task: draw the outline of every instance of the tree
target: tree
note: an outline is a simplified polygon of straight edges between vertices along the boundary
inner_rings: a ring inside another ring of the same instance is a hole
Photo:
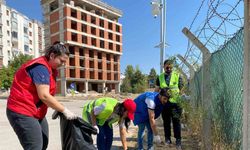
[[[132,92],[135,93],[140,93],[145,91],[147,87],[146,76],[143,74],[142,73],[139,68],[139,66],[137,66],[134,74],[132,80],[131,78]]]
[[[155,87],[157,75],[156,71],[153,67],[150,71],[149,76],[148,74],[148,79],[149,87],[151,88]]]
[[[144,92],[147,87],[146,77],[140,70],[138,66],[137,66],[135,70],[134,69],[132,65],[128,65],[126,69],[125,70],[125,77],[122,83],[121,87],[121,91],[127,93],[137,93]]]
[[[0,87],[6,89],[10,88],[12,81],[14,77],[14,75],[18,68],[20,68],[21,65],[31,59],[32,59],[32,56],[21,54],[17,55],[14,55],[12,60],[10,62],[8,66],[7,67],[3,67],[0,73]]]

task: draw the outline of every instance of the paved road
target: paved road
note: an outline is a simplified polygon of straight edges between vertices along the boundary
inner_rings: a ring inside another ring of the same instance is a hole
[[[6,99],[0,99],[0,146],[0,150],[22,150],[22,148],[20,144],[19,143],[18,139],[10,125],[7,119],[5,111],[6,111]],[[46,116],[48,121],[49,127],[49,143],[48,150],[60,150],[61,148],[60,130],[59,123],[59,119],[55,120],[52,120],[51,118],[53,111],[54,110],[50,109],[49,110]],[[77,114],[77,115],[81,116],[82,106],[88,101],[78,100],[73,100],[65,101],[65,100],[61,102],[70,110]],[[115,124],[114,127],[114,139],[113,146],[112,150],[116,150],[120,149],[121,143],[119,137],[119,133],[118,128]],[[132,126],[129,131],[130,131],[130,133],[128,137],[130,137],[130,141],[136,140],[132,137],[135,132],[136,134],[136,127]],[[130,146],[132,143],[132,146],[134,142],[130,142]],[[95,142],[95,135],[94,137],[93,136]]]

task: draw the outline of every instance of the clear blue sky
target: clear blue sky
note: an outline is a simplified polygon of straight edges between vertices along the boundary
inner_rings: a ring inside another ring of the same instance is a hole
[[[102,0],[105,2],[123,11],[123,15],[118,22],[121,22],[123,26],[123,54],[121,58],[121,72],[124,72],[126,66],[130,64],[134,66],[138,65],[142,72],[148,74],[151,68],[155,68],[159,74],[160,52],[159,48],[154,48],[155,45],[159,44],[160,38],[160,18],[153,18],[151,13],[151,9],[150,0]],[[183,35],[181,31],[183,27],[189,27],[201,3],[201,0],[167,0],[167,22],[166,26],[167,30],[166,35],[167,35],[166,39],[170,46],[166,50],[166,56],[172,56],[176,54],[180,54],[184,55],[186,51],[187,47],[187,38]],[[42,13],[40,4],[40,0],[7,0],[7,5],[17,10],[27,16],[34,19],[42,21]],[[201,19],[196,21],[201,22]]]

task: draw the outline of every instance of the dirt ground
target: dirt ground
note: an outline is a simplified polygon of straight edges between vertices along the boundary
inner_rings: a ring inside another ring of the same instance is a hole
[[[184,129],[186,128],[182,129],[182,150],[199,150],[201,149],[198,142],[187,130],[188,129]],[[137,141],[137,127],[132,127],[132,132],[134,132],[134,134],[131,139],[130,137],[128,140],[129,150],[136,150],[137,144],[136,139]],[[168,146],[163,143],[156,145],[155,143],[154,148],[156,150],[176,150],[175,140],[173,136],[172,138],[172,142],[174,142],[169,146]],[[164,131],[162,122],[161,118],[158,118],[157,121],[157,125],[158,131],[160,135],[162,140],[164,140]],[[147,147],[146,139],[146,135],[145,134],[144,143],[144,149],[148,148]],[[122,149],[121,146],[120,149]]]

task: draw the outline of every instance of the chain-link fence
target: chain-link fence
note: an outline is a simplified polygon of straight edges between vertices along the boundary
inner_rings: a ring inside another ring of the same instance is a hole
[[[237,34],[220,48],[219,50],[212,54],[210,60],[205,63],[209,63],[210,79],[208,80],[211,87],[211,92],[203,91],[203,96],[207,96],[211,97],[211,108],[212,109],[208,110],[211,115],[212,128],[218,128],[224,142],[230,145],[234,145],[234,148],[241,149],[242,141],[242,118],[243,114],[242,110],[243,104],[242,105],[243,99],[243,28],[237,32]],[[206,106],[202,106],[203,102],[202,101],[202,85],[205,85],[202,82],[202,67],[200,71],[196,72],[194,76],[190,82],[190,88],[192,95],[192,102],[193,106],[198,107],[208,107]]]

